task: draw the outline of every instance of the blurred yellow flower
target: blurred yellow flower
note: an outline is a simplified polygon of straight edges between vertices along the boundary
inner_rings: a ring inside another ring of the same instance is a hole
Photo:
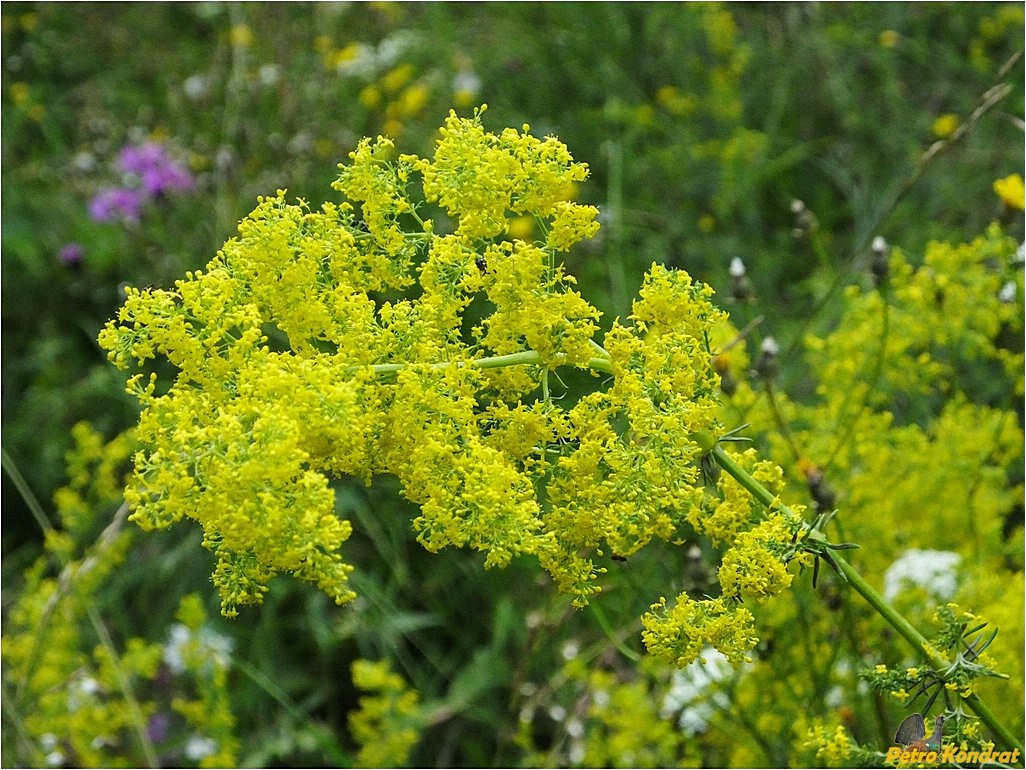
[[[474,103],[477,97],[476,92],[464,89],[453,93],[453,103],[458,107],[465,108]]]
[[[651,125],[653,121],[655,112],[651,104],[643,104],[636,107],[635,112],[635,118],[638,125],[644,126]]]
[[[243,48],[247,48],[251,45],[253,38],[253,33],[249,26],[245,24],[233,25],[229,32],[229,41],[233,47]]]
[[[879,36],[879,43],[881,47],[890,49],[896,46],[900,37],[898,32],[889,29],[881,32]]]
[[[210,167],[210,157],[205,154],[197,152],[193,152],[189,154],[188,163],[190,169],[195,172],[201,171]]]
[[[410,81],[414,73],[414,69],[412,65],[408,63],[404,63],[384,75],[381,79],[381,84],[384,89],[389,92],[396,92]]]
[[[33,102],[29,85],[27,83],[19,81],[12,84],[9,88],[9,96],[14,104],[25,111],[31,120],[37,122],[41,122],[45,115],[46,111],[44,105]]]
[[[993,185],[994,190],[1008,207],[1022,211],[1024,208],[1024,197],[1026,197],[1026,190],[1024,190],[1024,182],[1021,174],[1013,174],[1009,176],[995,181]]]
[[[535,231],[535,219],[531,216],[518,216],[509,220],[508,227],[508,231],[511,238],[522,240],[529,240]]]
[[[372,109],[380,103],[381,99],[381,94],[378,88],[373,85],[367,85],[359,94],[359,101],[367,108]]]
[[[402,20],[404,13],[403,3],[382,1],[380,2],[372,2],[368,5],[385,18],[388,23],[395,24]]]
[[[27,83],[19,81],[12,84],[9,88],[9,95],[11,99],[16,106],[23,106],[29,101],[30,95],[30,90]]]
[[[353,43],[342,49],[335,49],[329,48],[324,55],[324,65],[327,70],[331,71],[336,70],[342,65],[358,58],[365,51],[365,47],[359,43]]]
[[[696,101],[693,96],[682,94],[678,88],[672,85],[665,85],[658,89],[655,96],[657,102],[669,112],[676,115],[684,115],[693,111],[696,105]]]
[[[326,158],[332,156],[336,149],[335,143],[329,139],[323,137],[316,140],[314,147],[315,154],[319,157]]]
[[[937,117],[933,124],[932,129],[934,136],[940,139],[944,139],[950,137],[961,124],[961,120],[958,115],[952,113],[948,113]]]
[[[396,102],[400,114],[407,117],[412,117],[418,115],[424,108],[428,100],[430,93],[428,88],[424,85],[419,83],[411,86],[402,93]]]

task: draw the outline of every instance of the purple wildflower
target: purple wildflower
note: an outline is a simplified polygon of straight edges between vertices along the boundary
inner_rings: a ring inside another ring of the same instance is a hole
[[[156,743],[160,743],[166,740],[170,725],[170,718],[165,712],[156,712],[150,718],[147,727],[147,734],[151,742]]]
[[[73,267],[78,265],[84,257],[85,251],[84,247],[78,243],[71,242],[62,246],[58,253],[58,257],[61,262],[69,267]]]
[[[147,142],[140,145],[128,145],[123,148],[119,157],[119,164],[122,171],[135,177],[140,181],[143,190],[149,197],[154,198],[171,191],[182,191],[191,189],[193,182],[192,175],[185,167],[171,158],[164,145],[154,142]]]
[[[142,202],[139,191],[122,188],[107,188],[100,191],[89,203],[89,213],[94,220],[100,222],[108,222],[119,219],[127,223],[138,223]]]

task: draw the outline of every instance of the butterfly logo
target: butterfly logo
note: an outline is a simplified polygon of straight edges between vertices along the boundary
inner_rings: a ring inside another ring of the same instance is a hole
[[[895,742],[908,747],[910,750],[927,751],[935,751],[940,748],[945,717],[939,716],[935,719],[933,731],[929,738],[925,738],[925,723],[921,714],[915,713],[903,719],[895,735]]]

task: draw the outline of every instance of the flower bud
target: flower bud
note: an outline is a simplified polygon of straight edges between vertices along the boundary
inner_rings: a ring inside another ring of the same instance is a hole
[[[792,231],[793,237],[798,238],[813,230],[818,226],[818,222],[812,211],[808,209],[803,201],[799,199],[793,199],[790,205],[790,209],[795,218],[795,226]]]
[[[721,354],[713,358],[713,368],[720,377],[720,388],[722,393],[728,397],[733,396],[737,389],[737,382],[731,373],[729,366],[729,359],[727,354]]]
[[[873,276],[875,285],[879,287],[886,283],[889,271],[888,252],[888,245],[886,241],[883,237],[878,235],[873,239],[871,247],[872,253],[871,272]]]
[[[735,300],[742,302],[751,298],[753,293],[751,283],[747,277],[746,272],[746,267],[740,257],[734,257],[730,264],[729,271],[732,278],[732,295]]]
[[[810,493],[816,505],[816,510],[821,513],[832,510],[834,506],[836,495],[834,491],[828,483],[822,470],[817,467],[811,467],[806,473],[806,479]]]
[[[778,369],[777,356],[779,352],[779,346],[773,337],[769,336],[764,339],[760,347],[760,355],[756,363],[755,371],[758,376],[764,379],[771,379],[776,376]]]

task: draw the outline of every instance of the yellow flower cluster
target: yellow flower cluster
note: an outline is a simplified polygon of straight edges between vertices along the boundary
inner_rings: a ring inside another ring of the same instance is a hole
[[[587,676],[587,683],[592,696],[587,706],[583,745],[583,756],[577,766],[584,767],[678,767],[684,748],[685,735],[670,721],[662,717],[650,683],[643,678],[625,683],[618,682],[616,673],[596,668]]]
[[[814,750],[816,758],[821,761],[825,767],[842,767],[849,766],[849,759],[852,751],[853,743],[844,726],[839,723],[831,734],[822,719],[817,718],[809,728],[801,746]]]
[[[553,217],[550,245],[560,250],[597,232],[598,224],[592,221],[597,212],[595,208],[566,203],[575,183],[585,180],[588,173],[587,165],[574,162],[566,146],[553,137],[540,140],[528,134],[529,126],[523,125],[523,134],[509,127],[497,136],[486,132],[479,120],[482,109],[475,112],[475,120],[459,119],[453,111],[440,131],[441,137],[432,160],[412,159],[413,165],[424,174],[424,193],[429,202],[438,202],[450,215],[458,218],[457,234],[470,238],[500,236],[508,230],[507,213],[530,214],[544,218]]]
[[[720,371],[738,385],[724,400],[723,423],[778,424],[778,430],[764,439],[774,459],[787,463],[790,478],[809,483],[809,498],[816,499],[808,462],[794,457],[814,458],[825,477],[840,515],[828,524],[831,538],[872,546],[844,552],[849,563],[879,585],[907,553],[941,551],[962,557],[959,569],[933,573],[920,584],[907,583],[887,600],[915,626],[926,627],[935,604],[953,597],[1001,629],[984,655],[994,657],[986,665],[1021,682],[1022,606],[1000,586],[1019,586],[1022,575],[1021,549],[1013,547],[1021,528],[1010,514],[1020,502],[1023,434],[1014,404],[1022,390],[1023,271],[1020,242],[994,224],[968,243],[929,243],[919,255],[890,249],[887,277],[874,288],[849,287],[831,333],[807,339],[817,384],[816,397],[797,403],[779,391],[759,394],[733,359],[746,357],[744,339],[731,346]],[[861,650],[862,637],[850,630],[865,622],[866,608],[850,606],[820,569],[819,589],[832,611],[811,619],[805,604],[812,588],[797,580],[788,596],[762,604],[736,580],[734,590],[749,597],[768,650],[738,690],[737,703],[752,692],[743,712],[767,735],[775,731],[761,723],[776,701],[796,705],[775,712],[787,722],[818,709],[792,691],[793,681],[827,679],[841,683],[835,695],[850,715],[842,720],[851,730],[870,716],[855,681],[837,667],[837,649]],[[914,694],[937,675],[925,660],[908,660],[900,640],[879,643],[877,659],[907,661],[890,671],[882,664],[871,674],[883,693]],[[992,676],[969,681],[953,678],[952,703],[971,687],[1015,733],[1022,720],[1022,688]],[[718,573],[726,594],[735,570],[745,577],[744,562],[727,552]],[[857,757],[838,760],[828,749],[834,723],[824,726],[822,763],[859,761]],[[723,503],[712,497],[712,514],[729,503],[729,477],[719,481]],[[728,506],[708,520],[726,530],[734,519]],[[713,342],[725,346],[738,333],[725,329]],[[744,497],[739,494],[737,520],[745,524]],[[783,494],[778,484],[763,481],[773,494]],[[754,474],[753,467],[735,455],[737,462]]]
[[[728,474],[721,474],[717,480],[717,494],[706,496],[702,506],[694,508],[688,512],[687,519],[697,533],[708,536],[714,544],[731,543],[757,519],[759,515],[753,515],[753,506],[757,505],[750,494],[738,481]],[[749,449],[734,458],[758,480],[763,481],[770,490],[777,490],[781,485],[781,468],[771,461],[759,460],[754,449]],[[773,477],[767,483],[767,476]]]
[[[313,212],[304,202],[288,204],[282,192],[262,200],[205,270],[188,274],[170,290],[131,290],[119,315],[99,336],[112,362],[123,368],[164,357],[178,370],[169,386],[136,374],[128,385],[143,405],[134,475],[126,495],[137,523],[160,528],[186,517],[199,521],[218,562],[214,574],[225,615],[261,600],[273,575],[287,573],[320,586],[340,604],[353,598],[340,548],[352,530],[334,511],[333,478],[397,476],[403,495],[421,508],[413,526],[427,550],[466,546],[485,553],[485,566],[503,566],[518,555],[532,554],[579,606],[596,591],[602,554],[629,555],[654,538],[679,540],[690,509],[701,504],[694,433],[713,429],[718,379],[711,362],[708,331],[724,317],[710,302],[711,291],[680,272],[652,267],[627,325],[615,321],[602,349],[594,340],[599,313],[574,290],[557,256],[597,230],[596,209],[567,200],[587,172],[559,141],[509,129],[493,135],[481,126],[481,109],[471,119],[449,115],[431,159],[397,154],[390,139],[361,141],[334,186],[346,199]],[[613,376],[573,405],[560,405],[549,393],[549,371],[567,364]],[[538,241],[512,237],[508,224],[525,216],[537,222]]]
[[[78,545],[78,541],[95,526],[98,510],[106,511],[122,499],[126,467],[136,448],[133,431],[127,431],[106,442],[101,434],[87,422],[81,422],[73,426],[71,433],[75,448],[66,457],[67,484],[55,491],[54,502],[63,526],[59,535],[54,529],[47,532],[48,548],[56,555],[68,557]],[[58,541],[62,541],[64,545],[57,548]]]
[[[48,558],[40,558],[26,574],[26,589],[8,612],[2,643],[5,690],[10,693],[9,707],[20,716],[19,752],[34,766],[47,766],[47,756],[60,757],[60,762],[83,767],[111,766],[112,755],[102,740],[136,733],[139,718],[131,710],[124,682],[135,686],[152,678],[160,661],[160,647],[136,638],[117,662],[108,648],[95,645],[86,619],[96,591],[123,560],[131,537],[123,532],[73,559],[74,543],[62,537],[64,567],[61,578],[45,577]],[[145,704],[146,713],[153,710],[156,704]]]
[[[800,520],[787,520],[783,514],[774,513],[755,528],[739,535],[732,548],[724,554],[719,571],[719,578],[722,590],[726,596],[752,598],[761,603],[778,594],[790,586],[793,576],[787,569],[787,549],[797,533]],[[802,554],[800,558],[801,563],[811,564],[809,554]]]
[[[169,646],[134,637],[116,645],[99,612],[104,585],[127,557],[135,532],[125,528],[122,508],[96,538],[97,526],[120,501],[125,464],[135,443],[127,433],[105,443],[90,425],[83,423],[72,429],[76,445],[68,457],[69,484],[57,492],[56,499],[63,529],[47,529],[45,552],[26,573],[24,587],[7,611],[2,644],[5,708],[18,720],[17,753],[33,766],[120,767],[151,765],[158,761],[157,738],[148,737],[148,726],[164,720],[179,720],[209,748],[203,757],[186,757],[208,768],[234,765],[238,744],[233,734],[235,723],[227,693],[228,675],[227,661],[210,654],[209,647],[194,644],[160,689],[155,686],[162,661],[167,662]],[[201,601],[195,596],[183,598],[177,617],[193,631],[199,631],[206,619]],[[50,568],[55,560],[60,570],[55,576]]]
[[[1022,333],[1023,272],[1016,256],[1018,243],[993,223],[984,234],[967,244],[929,243],[921,266],[916,269],[898,248],[890,255],[888,293],[860,291],[856,286],[849,287],[844,327],[823,338],[809,338],[810,357],[820,379],[819,393],[826,397],[840,383],[850,383],[850,390],[834,402],[840,410],[865,399],[866,390],[873,391],[868,402],[874,406],[888,403],[897,396],[942,394],[948,384],[959,379],[951,363],[935,353],[940,347],[956,350],[957,360],[979,363],[993,359],[1022,390],[1023,356],[996,341],[1002,328],[1006,334]],[[890,312],[886,327],[880,322],[885,304]],[[882,372],[878,381],[868,376],[876,368]]]
[[[686,512],[686,519],[696,532],[728,546],[722,557],[718,575],[722,596],[717,599],[694,600],[685,593],[679,596],[675,607],[667,612],[664,598],[643,618],[646,645],[651,653],[660,655],[681,666],[693,661],[705,645],[713,645],[736,665],[748,659],[747,655],[756,643],[752,614],[738,602],[750,598],[761,604],[787,589],[794,578],[788,567],[792,561],[804,566],[811,566],[813,556],[802,551],[798,542],[801,532],[803,507],[798,505],[782,510],[768,510],[731,476],[724,474],[718,478],[714,493],[707,492]],[[773,491],[783,488],[782,469],[773,462],[759,460],[754,449],[734,455],[735,460],[758,481]]]
[[[418,691],[409,688],[401,676],[391,671],[387,661],[374,662],[360,659],[352,664],[352,677],[355,687],[369,694],[360,697],[358,709],[348,715],[348,724],[351,735],[360,746],[356,759],[356,767],[402,767],[408,764],[409,754],[419,739],[423,721]]]
[[[667,659],[678,667],[683,668],[701,657],[702,650],[709,646],[715,647],[735,666],[751,660],[748,654],[756,643],[753,614],[743,607],[733,606],[731,600],[722,598],[695,600],[683,592],[669,610],[665,598],[661,598],[642,619],[644,627],[643,638],[649,652]]]

